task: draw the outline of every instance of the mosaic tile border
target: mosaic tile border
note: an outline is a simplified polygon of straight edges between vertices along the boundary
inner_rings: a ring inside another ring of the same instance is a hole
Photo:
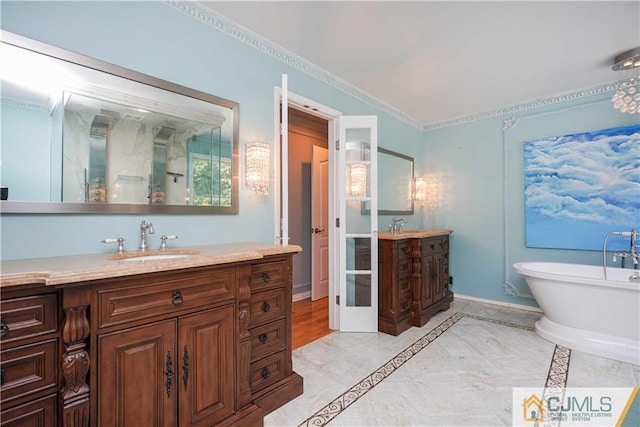
[[[514,323],[460,312],[456,312],[377,369],[300,424],[298,427],[319,426],[325,426],[350,406],[403,365],[463,318],[468,318],[525,330],[532,332],[535,328]],[[566,384],[569,367],[570,350],[556,345],[545,385],[545,393],[563,393]]]

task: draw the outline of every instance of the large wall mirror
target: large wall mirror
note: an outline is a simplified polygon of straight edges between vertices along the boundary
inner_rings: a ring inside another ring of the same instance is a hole
[[[409,156],[380,147],[378,147],[378,171],[384,171],[378,174],[378,215],[409,215],[414,213],[413,191],[414,179],[414,158]],[[370,213],[370,202],[363,202],[362,211],[366,214]]]
[[[1,142],[0,185],[7,188],[7,199],[0,204],[2,213],[231,213],[238,213],[238,103],[67,51],[3,31],[0,55],[3,64],[1,76]]]

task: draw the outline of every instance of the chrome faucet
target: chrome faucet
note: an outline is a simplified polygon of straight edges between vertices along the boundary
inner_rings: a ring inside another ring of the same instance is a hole
[[[138,248],[140,252],[144,252],[150,250],[147,242],[147,234],[155,234],[155,230],[152,223],[142,220],[140,226],[140,244],[139,248]]]
[[[407,220],[403,218],[399,218],[396,217],[392,218],[392,224],[389,225],[389,230],[391,233],[395,233],[399,232],[402,228],[402,225],[407,223]]]
[[[621,267],[624,268],[624,262],[626,258],[630,258],[633,264],[633,268],[636,269],[639,263],[640,252],[636,251],[636,248],[640,248],[640,245],[636,243],[637,239],[637,231],[633,228],[631,231],[623,232],[610,232],[605,237],[603,245],[603,260],[604,278],[607,279],[606,260],[606,253],[607,241],[610,236],[615,235],[630,238],[630,248],[628,252],[613,252],[612,261],[616,262],[618,257],[621,257]]]

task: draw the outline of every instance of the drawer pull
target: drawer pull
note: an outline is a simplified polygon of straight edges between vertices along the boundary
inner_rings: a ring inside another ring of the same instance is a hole
[[[271,281],[271,277],[269,273],[267,272],[263,272],[263,280],[266,284],[267,283]]]
[[[171,397],[170,396],[172,385],[174,375],[172,358],[171,355],[170,351],[167,351],[166,370],[166,385],[167,397]]]
[[[3,386],[5,382],[5,371],[3,367],[1,370],[0,368],[0,386]]]
[[[261,373],[261,377],[262,375],[263,379],[267,379],[271,374],[271,373],[268,367],[265,366],[262,370]]]
[[[265,313],[270,311],[270,306],[268,302],[266,301],[264,301],[262,305],[262,309]]]
[[[188,381],[190,368],[190,360],[186,344],[184,347],[183,364],[183,377],[184,389],[187,390]]]
[[[2,338],[6,336],[9,332],[9,327],[4,318],[0,318],[0,338]]]
[[[268,339],[268,334],[266,333],[262,333],[264,334],[259,335],[259,341],[263,343],[265,343]]]
[[[435,247],[432,243],[430,246],[431,250],[435,250]]]
[[[175,306],[179,306],[184,302],[183,297],[180,291],[173,291],[172,300],[172,301]]]

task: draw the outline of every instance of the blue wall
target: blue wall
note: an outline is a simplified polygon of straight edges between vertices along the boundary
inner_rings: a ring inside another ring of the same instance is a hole
[[[587,251],[525,248],[523,155],[522,146],[523,141],[621,126],[638,123],[639,117],[620,113],[610,104],[611,92],[588,89],[581,97],[554,98],[552,103],[541,99],[514,113],[497,113],[492,117],[427,131],[424,152],[424,171],[438,174],[442,179],[443,194],[441,207],[425,214],[425,227],[454,228],[451,243],[451,273],[454,278],[454,292],[465,295],[516,304],[535,305],[523,278],[512,270],[512,264],[521,261],[553,261],[601,265],[603,254],[599,251]]]
[[[162,2],[21,2],[1,1],[2,29],[202,91],[240,102],[240,153],[246,142],[256,140],[273,143],[274,87],[280,86],[282,73],[289,74],[289,90],[346,114],[378,115],[379,144],[415,157],[421,153],[422,132],[352,96],[254,48]],[[125,237],[130,248],[137,245],[137,226],[141,217],[137,215],[3,215],[1,219],[2,260],[113,251],[99,242],[106,237]],[[180,246],[246,241],[274,242],[274,196],[257,197],[241,189],[239,215],[194,216],[147,215],[143,217],[153,222],[158,234],[176,234],[181,238],[173,244]],[[419,218],[412,221],[416,225],[421,224]]]

